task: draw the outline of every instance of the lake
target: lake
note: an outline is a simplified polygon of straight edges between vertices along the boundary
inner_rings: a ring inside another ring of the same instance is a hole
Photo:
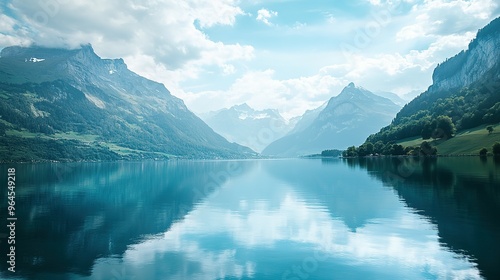
[[[6,256],[9,252],[6,227],[2,226],[0,247],[2,257],[0,278],[5,279],[334,279],[500,279],[500,159],[469,157],[465,158],[409,159],[396,158],[380,159],[309,159],[218,161],[154,161],[138,162],[21,164],[1,165],[1,183],[7,188],[7,168],[16,168],[16,184],[15,273],[9,272]],[[1,191],[2,218],[7,212],[7,195]]]

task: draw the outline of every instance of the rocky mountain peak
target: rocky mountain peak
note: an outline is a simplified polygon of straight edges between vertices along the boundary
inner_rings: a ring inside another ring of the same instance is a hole
[[[338,96],[339,97],[348,97],[353,95],[357,93],[358,91],[354,84],[352,83],[349,84],[349,85],[343,88],[343,89]]]
[[[247,111],[254,111],[247,103],[243,103],[239,105],[235,105],[231,108],[238,110]]]
[[[339,100],[363,100],[369,98],[373,98],[375,95],[369,91],[363,88],[364,87],[357,86],[352,82],[351,82],[342,90],[338,96],[334,97],[332,97],[330,101],[332,101],[332,99]]]
[[[318,153],[326,149],[343,149],[351,145],[364,142],[365,135],[376,132],[379,127],[389,123],[399,110],[401,108],[388,99],[378,96],[367,90],[352,83],[349,83],[340,94],[331,98],[326,106],[319,107],[319,111],[306,112],[300,122],[298,122],[292,132],[284,137],[275,141],[265,148],[262,153],[265,155],[286,156],[294,156]]]
[[[90,44],[86,45],[83,45],[78,49],[68,51],[72,54],[73,58],[80,62],[94,62],[99,60],[100,61],[101,59],[95,52],[91,45]],[[61,50],[62,53],[66,50]]]

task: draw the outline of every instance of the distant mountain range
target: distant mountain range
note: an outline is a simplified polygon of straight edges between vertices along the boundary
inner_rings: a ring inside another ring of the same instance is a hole
[[[376,91],[378,92],[373,92],[377,95],[386,98],[390,100],[397,105],[402,107],[403,106],[407,103],[412,99],[414,98],[410,98],[409,100],[404,99],[398,95],[394,93],[390,92],[380,91]],[[402,97],[405,97],[406,99],[406,95]]]
[[[397,110],[407,102],[394,93],[382,92],[372,93],[351,83],[343,92],[340,98],[334,98],[329,110],[334,112],[335,117],[330,116],[325,110],[331,102],[326,102],[321,106],[315,109],[306,111],[303,115],[292,119],[288,122],[281,116],[277,110],[270,109],[264,110],[256,110],[245,104],[237,105],[230,108],[199,115],[209,126],[228,140],[251,148],[255,151],[260,152],[264,155],[279,156],[297,156],[309,153],[320,152],[324,148],[332,148],[340,142],[349,144],[358,127],[345,128],[352,121],[366,122],[360,114],[360,110],[367,115],[376,111],[383,116],[388,103],[390,108],[387,112],[389,117],[377,124],[376,117],[373,123],[379,126],[367,130],[372,132],[383,125],[388,124]],[[338,113],[342,108],[331,108],[341,103],[347,103],[357,105],[357,110],[342,112],[342,118]],[[334,140],[330,138],[330,134],[339,132],[344,129],[346,131],[334,137],[343,138],[349,137],[350,140],[343,141],[338,139]],[[363,133],[356,139],[360,144],[367,134]],[[368,108],[367,104],[374,101],[378,101],[370,105],[375,106],[380,106],[380,108]],[[288,143],[294,147],[289,150],[281,144]],[[308,137],[300,137],[305,130]],[[351,99],[350,94],[356,95],[356,99]],[[351,134],[345,134],[352,128]],[[307,138],[316,138],[313,142]],[[323,113],[322,119],[317,118]],[[345,125],[338,123],[343,121]],[[330,125],[330,129],[324,129]],[[281,148],[287,151],[278,150]]]
[[[291,129],[290,125],[280,114],[277,110],[268,109],[266,110],[255,110],[245,103],[243,104],[234,106],[228,109],[224,109],[200,115],[201,118],[216,132],[225,137],[228,141],[237,143],[249,147],[255,151],[260,152],[269,144],[285,135]]]
[[[0,53],[0,149],[3,160],[28,161],[35,160],[108,160],[138,158],[169,158],[173,157],[196,158],[238,158],[250,156],[254,154],[250,149],[228,141],[216,133],[200,119],[187,109],[183,101],[171,95],[164,85],[144,78],[129,70],[122,59],[102,59],[95,54],[91,46],[87,45],[75,50],[56,49],[37,47],[6,47]]]
[[[429,132],[436,131],[435,120],[441,116],[449,117],[458,132],[484,125],[491,125],[500,123],[500,18],[497,18],[478,31],[476,38],[470,42],[467,50],[460,53],[438,65],[433,72],[433,83],[427,90],[403,107],[391,124],[383,128],[377,133],[371,136],[366,140],[372,143],[379,141],[386,143],[398,141],[407,138],[421,136],[425,139],[429,138]],[[484,145],[488,148],[496,141],[500,140],[500,135],[494,134],[486,137],[467,138],[471,141],[484,141]],[[432,138],[440,139],[439,133]],[[461,146],[456,142],[457,147]]]
[[[355,86],[354,83],[350,83],[339,95],[331,98],[327,104],[315,110],[307,112],[297,124],[295,128],[287,135],[271,144],[263,150],[262,154],[267,155],[290,157],[318,153],[327,149],[344,149],[353,144],[361,144],[366,138],[366,136],[379,130],[380,127],[390,123],[394,116],[399,111],[400,107],[390,100],[386,98],[379,96],[363,88]]]

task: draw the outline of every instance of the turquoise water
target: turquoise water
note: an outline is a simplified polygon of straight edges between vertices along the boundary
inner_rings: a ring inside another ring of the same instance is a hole
[[[38,279],[340,279],[500,279],[500,163],[492,158],[441,158],[421,161],[406,159],[326,160],[316,159],[225,161],[192,161],[1,165],[1,181],[6,183],[7,167],[16,167],[16,273],[8,272],[6,261],[1,262],[1,278]],[[9,250],[3,238],[0,246],[3,258]],[[1,208],[7,209],[7,196],[2,192]]]

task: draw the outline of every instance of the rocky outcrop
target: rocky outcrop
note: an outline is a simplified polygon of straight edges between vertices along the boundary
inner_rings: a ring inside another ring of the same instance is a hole
[[[434,92],[461,88],[469,85],[479,80],[490,70],[499,68],[500,46],[500,18],[497,18],[478,32],[477,36],[469,45],[468,50],[463,51],[439,65],[435,69],[433,75],[433,85],[429,88],[429,92]],[[498,75],[500,73],[494,73]]]

